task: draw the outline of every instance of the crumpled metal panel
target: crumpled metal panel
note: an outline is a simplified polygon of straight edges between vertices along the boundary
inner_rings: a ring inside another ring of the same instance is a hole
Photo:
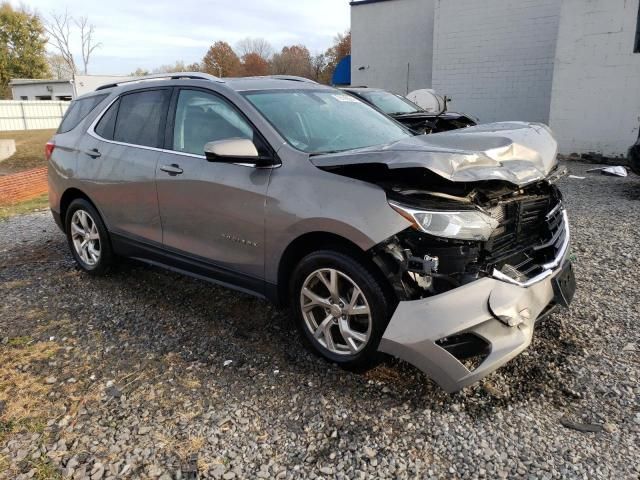
[[[540,123],[514,122],[499,122],[428,135],[420,135],[383,146],[370,147],[341,153],[314,156],[310,159],[318,168],[326,167],[378,163],[386,164],[389,169],[408,168],[426,168],[443,177],[455,182],[471,182],[485,180],[504,180],[519,186],[525,185],[547,177],[557,164],[557,143],[548,127]]]
[[[486,277],[441,294],[418,300],[400,302],[389,323],[377,349],[409,362],[424,372],[447,392],[454,392],[474,383],[506,363],[527,348],[532,339],[535,321],[554,296],[552,278],[547,278],[528,288],[521,287]],[[436,344],[438,339],[463,333],[473,333],[490,344],[490,353],[475,370],[470,370],[451,354]],[[527,315],[518,326],[510,327],[497,319],[495,315],[521,315],[526,309]]]

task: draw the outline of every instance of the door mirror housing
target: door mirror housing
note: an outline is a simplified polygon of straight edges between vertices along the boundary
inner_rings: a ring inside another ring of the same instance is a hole
[[[209,142],[205,145],[204,150],[205,155],[208,161],[213,162],[236,163],[246,163],[261,167],[265,166],[269,166],[273,164],[273,160],[269,157],[260,156],[255,144],[251,140],[244,138],[231,138],[222,140]]]

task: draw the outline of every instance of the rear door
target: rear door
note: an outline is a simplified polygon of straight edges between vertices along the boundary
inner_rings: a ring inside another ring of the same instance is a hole
[[[163,241],[165,248],[211,266],[219,278],[241,286],[244,280],[252,290],[261,290],[264,273],[264,222],[265,198],[271,169],[253,167],[240,164],[208,162],[204,155],[204,146],[207,142],[233,138],[247,138],[252,140],[260,153],[265,151],[266,143],[240,111],[225,98],[209,90],[181,88],[174,98],[165,149],[160,156],[156,174],[159,206],[163,230]]]
[[[150,240],[161,244],[162,237],[155,182],[155,170],[163,142],[167,115],[172,88],[154,88],[126,93],[115,100],[84,137],[80,146],[82,159],[79,163],[79,174],[87,187],[87,193],[98,206],[111,232],[136,240]]]

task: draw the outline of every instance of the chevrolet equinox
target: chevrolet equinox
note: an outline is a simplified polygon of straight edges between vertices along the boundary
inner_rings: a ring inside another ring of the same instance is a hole
[[[50,206],[55,220],[65,233],[73,256],[81,269],[92,275],[103,275],[118,256],[130,257],[263,297],[290,308],[306,343],[323,357],[342,366],[363,368],[374,363],[382,351],[414,364],[450,393],[481,379],[529,346],[536,322],[559,306],[568,306],[576,286],[569,257],[569,225],[561,194],[555,183],[561,173],[556,160],[557,144],[548,128],[542,124],[517,122],[494,123],[429,135],[416,135],[378,110],[344,92],[297,77],[220,78],[192,72],[153,76],[104,86],[74,101],[47,147]]]

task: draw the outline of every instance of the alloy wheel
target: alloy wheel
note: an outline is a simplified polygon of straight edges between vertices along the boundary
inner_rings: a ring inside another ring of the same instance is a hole
[[[89,266],[94,266],[99,262],[101,252],[100,237],[96,223],[89,213],[80,209],[75,211],[72,217],[70,226],[71,230],[71,238],[76,252],[82,261]]]
[[[371,336],[372,324],[371,310],[364,294],[355,282],[347,275],[333,268],[324,268],[312,272],[304,281],[300,294],[300,305],[305,325],[320,345],[332,353],[340,355],[352,355],[361,351],[367,344]]]

